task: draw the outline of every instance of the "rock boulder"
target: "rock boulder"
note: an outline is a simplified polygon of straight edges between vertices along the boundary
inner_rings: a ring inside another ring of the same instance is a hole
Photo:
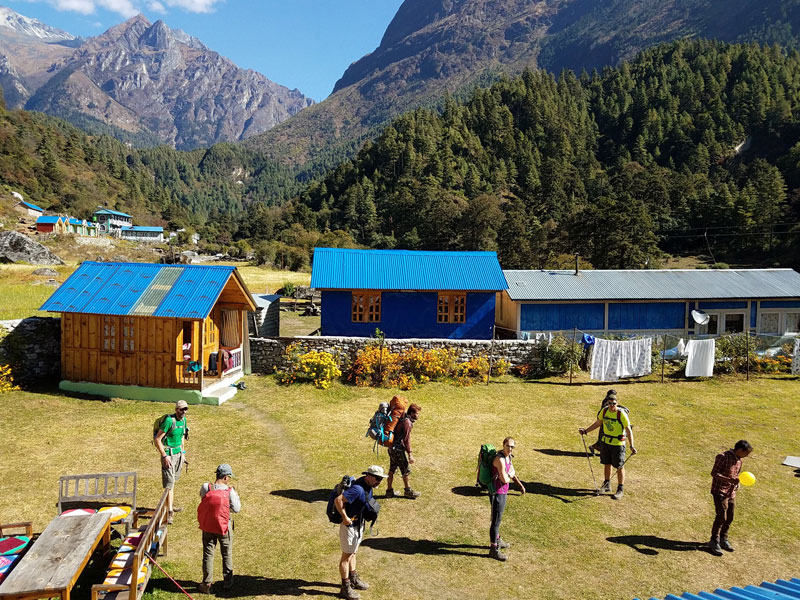
[[[33,240],[25,235],[15,231],[7,231],[5,232],[0,232],[0,263],[26,263],[40,265],[62,265],[66,263],[41,244]]]

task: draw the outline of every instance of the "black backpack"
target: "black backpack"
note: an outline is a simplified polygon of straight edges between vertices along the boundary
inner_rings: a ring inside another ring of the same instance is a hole
[[[355,478],[346,474],[342,479],[332,490],[329,495],[326,511],[328,518],[331,523],[339,524],[342,523],[342,519],[341,515],[336,508],[334,504],[335,499],[344,491],[352,486],[355,482]]]

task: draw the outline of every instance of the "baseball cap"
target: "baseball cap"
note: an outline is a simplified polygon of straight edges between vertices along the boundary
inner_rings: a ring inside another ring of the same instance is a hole
[[[233,473],[232,468],[228,463],[223,463],[218,466],[216,470],[216,474],[218,478],[223,478],[221,477],[229,476],[235,479],[235,475]]]

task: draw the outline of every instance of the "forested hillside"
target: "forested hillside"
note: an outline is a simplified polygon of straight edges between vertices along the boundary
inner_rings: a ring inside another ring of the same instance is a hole
[[[568,71],[557,78],[540,70],[477,91],[464,105],[448,100],[442,113],[421,109],[399,117],[372,143],[320,181],[314,183],[283,212],[289,222],[275,223],[273,215],[254,207],[239,235],[259,237],[258,228],[272,233],[293,223],[294,230],[344,230],[360,245],[417,249],[497,249],[505,268],[543,267],[560,255],[579,252],[597,268],[638,268],[658,264],[662,252],[701,251],[717,259],[758,264],[797,264],[799,195],[793,191],[800,183],[800,55],[773,47],[685,41],[656,47],[618,68],[577,77]]]

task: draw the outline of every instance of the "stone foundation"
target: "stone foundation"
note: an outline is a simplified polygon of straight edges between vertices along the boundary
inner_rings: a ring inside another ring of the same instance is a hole
[[[31,317],[18,321],[7,321],[0,323],[0,364],[9,364],[12,368],[12,376],[15,384],[27,388],[51,384],[58,381],[60,376],[61,341],[60,318],[40,317]]]

